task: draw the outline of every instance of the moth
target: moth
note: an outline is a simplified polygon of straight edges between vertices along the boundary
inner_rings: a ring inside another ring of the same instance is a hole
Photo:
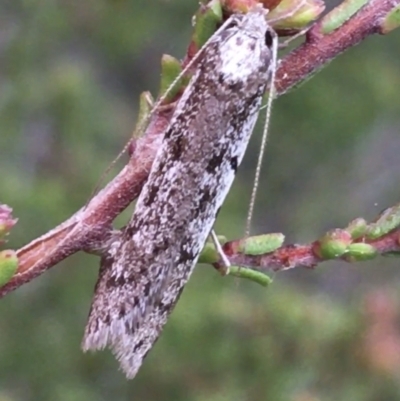
[[[147,181],[138,199],[133,216],[122,234],[121,245],[110,249],[107,257],[103,258],[82,345],[84,351],[110,348],[119,361],[122,369],[128,378],[133,378],[160,334],[194,268],[241,162],[258,116],[263,95],[273,72],[277,39],[276,34],[266,21],[266,10],[257,5],[245,15],[232,15],[204,46],[197,60],[192,77],[177,105],[153,164]]]

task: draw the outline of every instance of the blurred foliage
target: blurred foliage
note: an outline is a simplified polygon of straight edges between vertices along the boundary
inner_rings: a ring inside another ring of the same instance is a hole
[[[97,273],[98,260],[93,256],[77,255],[0,301],[0,401],[72,401],[145,399],[158,400],[234,400],[315,401],[324,400],[380,401],[400,400],[400,300],[396,293],[400,276],[398,259],[382,259],[360,264],[328,263],[315,271],[301,270],[280,274],[267,290],[252,283],[221,277],[210,269],[199,265],[161,337],[135,380],[127,383],[109,352],[83,355],[79,347]],[[134,125],[139,92],[148,89],[157,91],[161,53],[182,56],[191,32],[190,20],[198,1],[176,0],[40,0],[0,1],[0,140],[1,202],[11,205],[19,222],[13,230],[7,247],[17,248],[61,222],[86,202],[103,171],[128,139]],[[313,79],[276,102],[253,232],[284,232],[290,241],[305,242],[316,238],[327,229],[344,226],[357,215],[370,219],[382,209],[399,201],[400,155],[400,82],[398,48],[400,31],[385,37],[373,37],[335,60]],[[217,223],[219,233],[242,236],[259,141],[256,132],[236,182]]]

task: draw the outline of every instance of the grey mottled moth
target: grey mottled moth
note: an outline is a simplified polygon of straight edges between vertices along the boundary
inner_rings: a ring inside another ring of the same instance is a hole
[[[157,154],[147,181],[139,197],[131,220],[122,234],[124,238],[120,246],[109,251],[109,257],[103,259],[83,341],[83,350],[111,348],[128,378],[135,376],[144,358],[157,339],[192,272],[221,207],[234,179],[236,171],[242,159],[258,116],[263,94],[270,79],[276,54],[276,34],[266,21],[266,9],[256,7],[246,14],[231,16],[204,46],[198,58],[193,76],[178,103]]]

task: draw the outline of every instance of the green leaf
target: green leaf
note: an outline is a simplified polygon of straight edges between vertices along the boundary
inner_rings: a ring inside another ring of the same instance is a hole
[[[269,234],[254,236],[243,239],[239,242],[238,252],[247,255],[259,255],[266,254],[272,252],[281,247],[283,243],[285,238],[282,233],[272,233]]]
[[[393,9],[383,20],[381,26],[381,30],[383,34],[386,34],[399,27],[400,25],[400,5],[399,5]]]
[[[325,16],[321,21],[321,32],[324,34],[328,34],[340,27],[365,5],[367,4],[369,0],[347,0],[342,3]]]
[[[18,259],[15,251],[11,250],[5,250],[0,252],[0,287],[6,284],[13,276],[17,270],[18,266]]]
[[[255,282],[265,287],[266,287],[272,283],[273,281],[269,276],[261,272],[252,269],[236,266],[230,266],[229,271],[229,275],[231,275],[240,278],[244,278]]]

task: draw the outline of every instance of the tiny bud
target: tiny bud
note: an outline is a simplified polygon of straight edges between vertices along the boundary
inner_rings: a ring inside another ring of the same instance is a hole
[[[11,250],[5,250],[0,252],[0,287],[4,285],[12,278],[16,271],[18,266],[18,259],[15,251]]]
[[[0,204],[0,238],[6,235],[15,224],[17,223],[18,219],[14,219],[12,216],[12,210],[9,206]]]
[[[284,235],[280,233],[272,233],[268,234],[249,237],[239,241],[239,245],[238,252],[242,253],[246,255],[259,255],[266,254],[272,252],[281,247],[284,241]]]
[[[234,266],[230,266],[229,271],[229,275],[235,276],[236,277],[248,279],[257,283],[265,287],[266,287],[272,283],[273,281],[269,276],[261,272],[251,269],[242,267]]]
[[[173,86],[171,86],[182,70],[181,62],[175,58],[169,55],[163,55],[161,62],[161,77],[159,97],[163,96],[168,90],[168,94],[165,100],[165,103],[168,104],[172,102],[175,98],[178,93],[182,91],[187,84],[188,80],[183,77]]]
[[[379,216],[377,220],[369,225],[365,234],[366,238],[373,240],[381,237],[387,234],[400,226],[400,204],[395,205],[395,206],[385,209]]]
[[[245,13],[255,6],[261,2],[258,0],[223,0],[221,1],[223,9],[229,14],[241,13]],[[279,0],[274,1],[278,3],[279,3]],[[262,2],[264,5],[265,6],[265,2]]]
[[[340,257],[346,253],[348,247],[352,241],[351,235],[347,231],[339,229],[331,231],[326,234],[314,244],[313,248],[313,252],[319,257],[323,259],[332,259]]]
[[[221,2],[218,0],[211,0],[206,4],[201,7],[197,13],[194,18],[194,32],[192,36],[192,43],[193,45],[191,51],[194,53],[196,53],[216,31],[218,25],[222,20],[222,13]]]
[[[282,0],[268,15],[268,19],[275,21],[272,25],[274,29],[278,30],[293,29],[299,29],[303,28],[318,18],[325,8],[324,2],[320,0],[308,0],[304,2],[304,0]]]
[[[347,252],[345,256],[345,260],[349,262],[354,262],[368,260],[375,258],[378,254],[376,250],[372,245],[365,243],[353,243],[348,246]]]
[[[352,221],[349,224],[345,229],[348,233],[349,232],[353,240],[361,237],[365,235],[367,228],[367,223],[365,219],[361,218],[357,218]]]
[[[386,16],[382,21],[381,26],[381,32],[382,34],[386,34],[399,27],[400,25],[400,5],[398,5],[398,6],[392,9]]]

